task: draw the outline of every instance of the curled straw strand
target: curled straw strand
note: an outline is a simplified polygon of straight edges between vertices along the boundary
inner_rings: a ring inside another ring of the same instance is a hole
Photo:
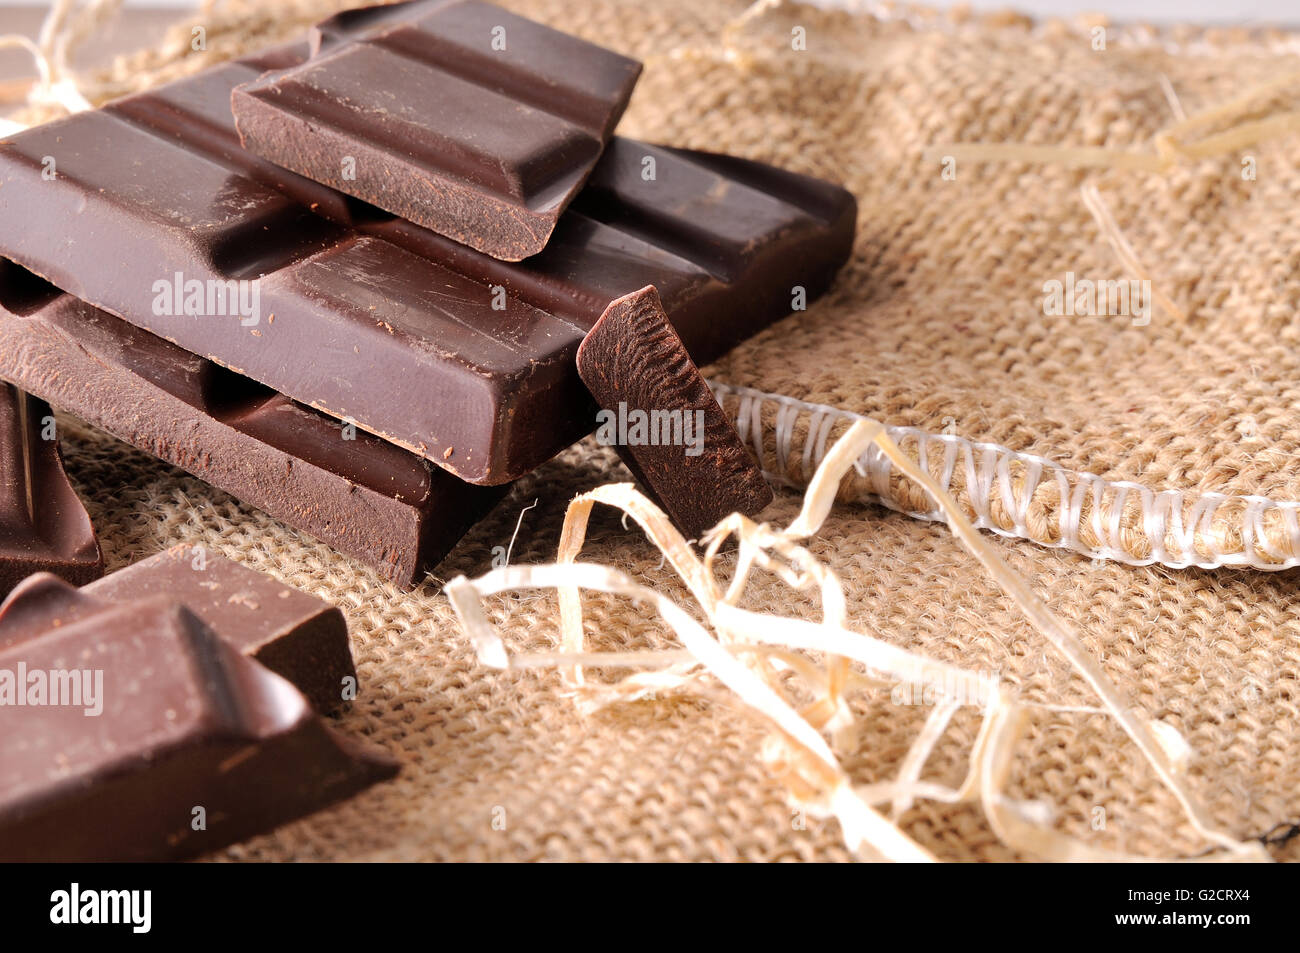
[[[1268,139],[1300,129],[1300,112],[1277,113],[1260,119],[1244,119],[1244,115],[1270,96],[1300,84],[1300,72],[1289,73],[1249,89],[1233,99],[1188,117],[1180,117],[1153,137],[1154,152],[1110,148],[1061,145],[1037,145],[1015,142],[990,143],[978,142],[935,144],[924,150],[923,157],[927,162],[936,162],[948,157],[975,162],[1024,162],[1038,164],[1057,164],[1067,167],[1129,170],[1164,173],[1182,161],[1219,157]],[[1222,131],[1194,141],[1192,136],[1215,123],[1234,123]],[[1163,78],[1162,88],[1168,98],[1170,88],[1167,78]]]
[[[0,37],[0,47],[16,47],[28,50],[36,64],[36,79],[0,86],[0,102],[24,102],[26,107],[3,124],[6,132],[87,109],[122,95],[146,89],[264,45],[292,36],[345,4],[345,0],[282,0],[273,6],[254,0],[201,0],[198,7],[170,26],[158,41],[129,55],[118,56],[107,69],[77,72],[72,63],[75,52],[121,9],[123,0],[54,0],[35,42],[19,34]],[[203,28],[204,46],[195,46],[195,30]]]
[[[44,21],[35,42],[22,35],[10,34],[0,36],[0,48],[21,48],[30,53],[36,65],[37,78],[26,91],[26,104],[37,109],[50,109],[69,113],[90,109],[91,105],[82,93],[70,61],[72,52],[120,9],[123,0],[55,0]]]
[[[1300,84],[1300,72],[1289,73],[1248,90],[1229,101],[1187,117],[1167,77],[1160,75],[1161,86],[1177,120],[1153,137],[1154,152],[1105,148],[1017,143],[950,143],[928,147],[923,154],[924,161],[1019,162],[1060,165],[1066,167],[1164,173],[1181,162],[1214,158],[1234,153],[1272,138],[1281,137],[1300,130],[1300,111],[1277,112],[1257,119],[1248,119],[1245,115],[1269,97]],[[1106,208],[1095,185],[1082,185],[1082,199],[1124,267],[1142,280],[1153,280]],[[1187,316],[1152,281],[1153,295],[1166,313],[1184,322]],[[1191,138],[1216,123],[1232,123],[1224,130],[1195,139]]]
[[[829,514],[842,479],[852,469],[862,473],[869,453],[879,453],[934,498],[954,533],[1051,644],[1076,669],[1181,805],[1193,831],[1212,846],[1205,860],[1268,860],[1262,845],[1242,842],[1216,829],[1187,783],[1188,747],[1175,730],[1146,719],[1110,681],[1081,643],[995,552],[933,477],[900,451],[881,423],[859,418],[825,455],[810,481],[799,516],[783,531],[733,513],[705,536],[703,556],[696,554],[659,509],[628,484],[607,485],[575,498],[568,509],[555,565],[500,568],[472,581],[460,575],[444,591],[483,664],[506,670],[554,666],[583,706],[596,707],[671,691],[692,691],[730,699],[763,718],[772,731],[761,755],[799,806],[838,821],[846,843],[860,858],[926,862],[935,858],[881,811],[887,807],[896,818],[917,800],[980,803],[995,833],[1013,848],[1050,860],[1147,860],[1094,847],[1055,831],[1044,805],[1017,802],[1003,795],[1030,710],[999,680],[896,647],[880,636],[847,628],[844,593],[837,576],[800,543],[817,533]],[[879,690],[902,684],[935,692],[940,698],[891,781],[856,787],[834,752],[854,737],[849,692]],[[636,521],[685,583],[707,622],[707,627],[671,599],[610,567],[578,562],[591,510],[596,503],[617,507]],[[676,634],[684,650],[605,653],[585,651],[581,589],[624,595],[654,608]],[[518,588],[556,588],[561,600],[561,640],[558,652],[511,654],[485,613],[483,598]],[[923,767],[961,705],[983,708],[982,728],[971,750],[967,778],[956,790],[921,780]],[[822,619],[759,614],[739,607],[754,569],[772,573],[796,591],[818,591]],[[586,680],[584,668],[599,666],[641,669],[612,682]],[[716,565],[724,543],[736,543],[736,568],[724,586]],[[799,707],[791,678],[816,700]]]
[[[1169,299],[1152,280],[1149,272],[1139,261],[1136,253],[1109,211],[1095,185],[1086,182],[1081,188],[1081,199],[1097,223],[1102,233],[1121,262],[1130,274],[1141,280],[1151,282],[1152,296],[1165,312],[1182,322],[1187,322],[1186,314]]]

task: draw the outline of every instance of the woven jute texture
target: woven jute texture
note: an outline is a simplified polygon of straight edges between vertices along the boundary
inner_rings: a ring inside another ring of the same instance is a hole
[[[1177,164],[1164,173],[1082,170],[1051,164],[959,162],[955,180],[923,152],[937,142],[1004,141],[1142,149],[1177,116],[1162,76],[1188,114],[1300,67],[1290,36],[1177,30],[1150,42],[1113,40],[1097,51],[1086,25],[927,16],[909,21],[780,4],[735,23],[745,6],[708,0],[527,0],[510,8],[644,60],[647,68],[620,131],[656,142],[733,152],[845,183],[861,203],[855,252],[831,295],[745,344],[706,372],[721,380],[1046,455],[1067,466],[1151,486],[1300,498],[1300,341],[1299,164],[1294,135],[1251,146],[1257,178],[1243,179],[1241,155]],[[550,561],[566,503],[577,492],[627,475],[611,452],[587,440],[521,482],[424,585],[402,593],[333,551],[171,468],[66,419],[66,463],[96,522],[110,570],[181,541],[205,546],[338,604],[349,617],[362,694],[338,724],[401,760],[401,777],[340,806],[224,852],[225,860],[847,860],[837,824],[799,817],[757,756],[766,727],[732,707],[666,697],[580,717],[553,672],[501,673],[482,668],[456,625],[439,583],[490,569],[493,547],[506,546],[525,505],[512,562]],[[1244,838],[1262,834],[1300,815],[1299,582],[1296,574],[1130,568],[1002,539],[996,543],[1144,712],[1179,729],[1194,751],[1189,776],[1219,827]],[[845,581],[851,621],[935,658],[1001,676],[1028,702],[1089,708],[1097,702],[941,525],[917,522],[869,505],[838,507],[811,549]],[[1167,856],[1201,851],[1174,803],[1111,719],[1095,712],[1038,710],[1013,770],[1007,794],[1053,804],[1059,829],[1099,846]],[[1123,317],[1045,317],[1042,284],[1066,277],[1129,278],[1079,197],[1092,180],[1157,286],[1186,314],[1183,320],[1157,309],[1146,327]],[[921,804],[902,816],[903,829],[943,860],[1023,860],[998,842],[978,806]],[[928,712],[884,700],[865,712],[865,730],[847,763],[862,782],[888,779]],[[656,549],[610,511],[597,511],[584,555],[687,600]],[[586,599],[594,648],[668,647],[673,641],[650,613],[613,598]],[[553,593],[527,593],[488,604],[512,649],[553,649],[559,620]],[[288,35],[336,5],[298,3],[215,38],[210,56]],[[956,785],[979,722],[975,712],[959,716],[926,775]],[[799,613],[800,604],[783,585],[755,582],[750,608]],[[797,513],[799,494],[784,489],[764,518],[785,524]]]

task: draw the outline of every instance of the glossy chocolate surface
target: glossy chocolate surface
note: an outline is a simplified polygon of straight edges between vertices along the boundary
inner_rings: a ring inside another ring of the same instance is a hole
[[[383,754],[364,748],[326,725],[293,685],[222,641],[197,615],[165,596],[118,603],[95,599],[44,573],[26,580],[0,608],[0,712],[0,861],[148,861],[181,859],[214,850],[328,806],[396,773],[397,764]]]
[[[77,585],[102,575],[103,562],[94,530],[84,507],[64,472],[51,409],[41,400],[0,381],[0,598],[31,573],[51,572]]]
[[[187,546],[177,546],[118,570],[82,588],[82,594],[102,600],[129,603],[152,597],[166,597],[182,604],[226,643],[292,683],[318,711],[330,713],[343,705],[349,692],[354,696],[357,685],[346,622],[340,610],[329,603],[216,554]]]
[[[12,263],[0,261],[0,376],[133,445],[187,471],[365,563],[398,585],[409,585],[434,568],[474,522],[494,506],[507,488],[469,485],[418,456],[296,402],[63,293]],[[58,489],[53,474],[40,484],[50,496]],[[53,451],[48,444],[38,449],[48,458]]]
[[[232,108],[243,145],[252,153],[503,260],[517,261],[543,250],[559,216],[591,172],[626,105],[641,69],[638,62],[476,0],[418,0],[410,3],[348,11],[321,24],[313,34],[313,54],[305,63],[269,73],[234,90]]]
[[[240,147],[228,106],[232,87],[301,59],[306,50],[280,48],[18,134],[0,146],[0,251],[78,297],[293,398],[412,450],[474,483],[499,484],[524,475],[594,428],[594,407],[573,365],[578,344],[612,299],[653,283],[694,361],[701,365],[790,311],[798,288],[810,301],[826,289],[851,249],[856,212],[853,197],[833,185],[753,162],[614,139],[540,255],[518,263],[502,262],[253,156]],[[251,327],[240,314],[174,314],[173,284],[258,278],[261,317]]]

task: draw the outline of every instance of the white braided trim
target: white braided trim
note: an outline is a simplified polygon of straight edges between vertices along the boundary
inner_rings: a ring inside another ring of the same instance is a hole
[[[895,443],[934,475],[945,491],[951,493],[954,475],[963,476],[975,526],[1002,536],[1028,540],[1052,548],[1067,549],[1089,557],[1137,566],[1160,564],[1170,568],[1239,566],[1272,572],[1300,565],[1300,503],[1259,497],[1172,490],[1156,492],[1140,484],[1067,469],[1047,459],[951,434],[931,434],[914,427],[886,427]],[[832,430],[867,418],[849,411],[710,380],[711,389],[725,410],[728,397],[735,401],[734,423],[743,442],[752,447],[770,482],[793,487],[805,487],[827,451]],[[918,519],[942,522],[946,517],[936,505],[922,510],[906,508],[890,490],[894,467],[874,444],[856,461],[855,468],[866,484],[853,498],[873,502]],[[1056,539],[1032,533],[1026,521],[1036,491],[1052,482],[1059,492]],[[796,448],[796,425],[805,425],[807,438]],[[1000,521],[994,518],[993,506],[999,503],[1006,516]],[[1085,528],[1095,543],[1081,538]]]

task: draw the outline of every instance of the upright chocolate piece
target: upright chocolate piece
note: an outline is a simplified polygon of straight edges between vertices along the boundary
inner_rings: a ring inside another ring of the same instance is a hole
[[[313,53],[307,63],[272,72],[234,90],[231,109],[243,144],[250,152],[503,260],[517,261],[544,249],[559,216],[588,177],[626,106],[642,66],[635,61],[476,0],[415,0],[407,3],[347,11],[326,21],[313,33]]]
[[[472,486],[415,455],[301,405],[61,292],[12,263],[0,261],[0,378],[9,380],[125,441],[191,473],[373,567],[397,585],[410,585],[436,566],[474,522],[494,506],[508,488]]]
[[[855,216],[853,197],[838,187],[750,162],[613,140],[583,192],[564,215],[545,251],[519,264],[505,263],[350,199],[241,150],[229,112],[230,89],[294,58],[294,50],[276,50],[20,133],[0,147],[0,251],[82,299],[301,401],[426,456],[471,482],[498,484],[525,474],[590,431],[595,411],[573,364],[578,344],[612,299],[653,283],[693,358],[701,364],[826,289],[851,248]]]
[[[213,553],[198,553],[190,546],[177,546],[107,575],[82,589],[83,595],[106,601],[129,603],[152,597],[167,597],[183,605],[211,629],[221,640],[291,682],[317,710],[328,713],[342,706],[349,688],[356,689],[355,673],[346,622],[340,610],[329,603]]]
[[[46,574],[23,582],[0,609],[0,684],[0,861],[152,861],[181,859],[212,851],[326,807],[396,773],[397,764],[383,754],[366,749],[326,726],[292,685],[220,640],[194,613],[162,597],[119,604],[93,599]]]
[[[647,287],[612,302],[578,349],[577,369],[601,408],[596,438],[614,445],[623,461],[684,534],[697,538],[733,511],[753,517],[773,500],[773,493],[709,389],[672,326],[653,287]]]
[[[22,579],[35,572],[51,572],[78,585],[98,577],[103,571],[102,557],[90,519],[63,470],[58,441],[53,434],[53,413],[46,404],[0,381],[0,597],[7,593]]]

